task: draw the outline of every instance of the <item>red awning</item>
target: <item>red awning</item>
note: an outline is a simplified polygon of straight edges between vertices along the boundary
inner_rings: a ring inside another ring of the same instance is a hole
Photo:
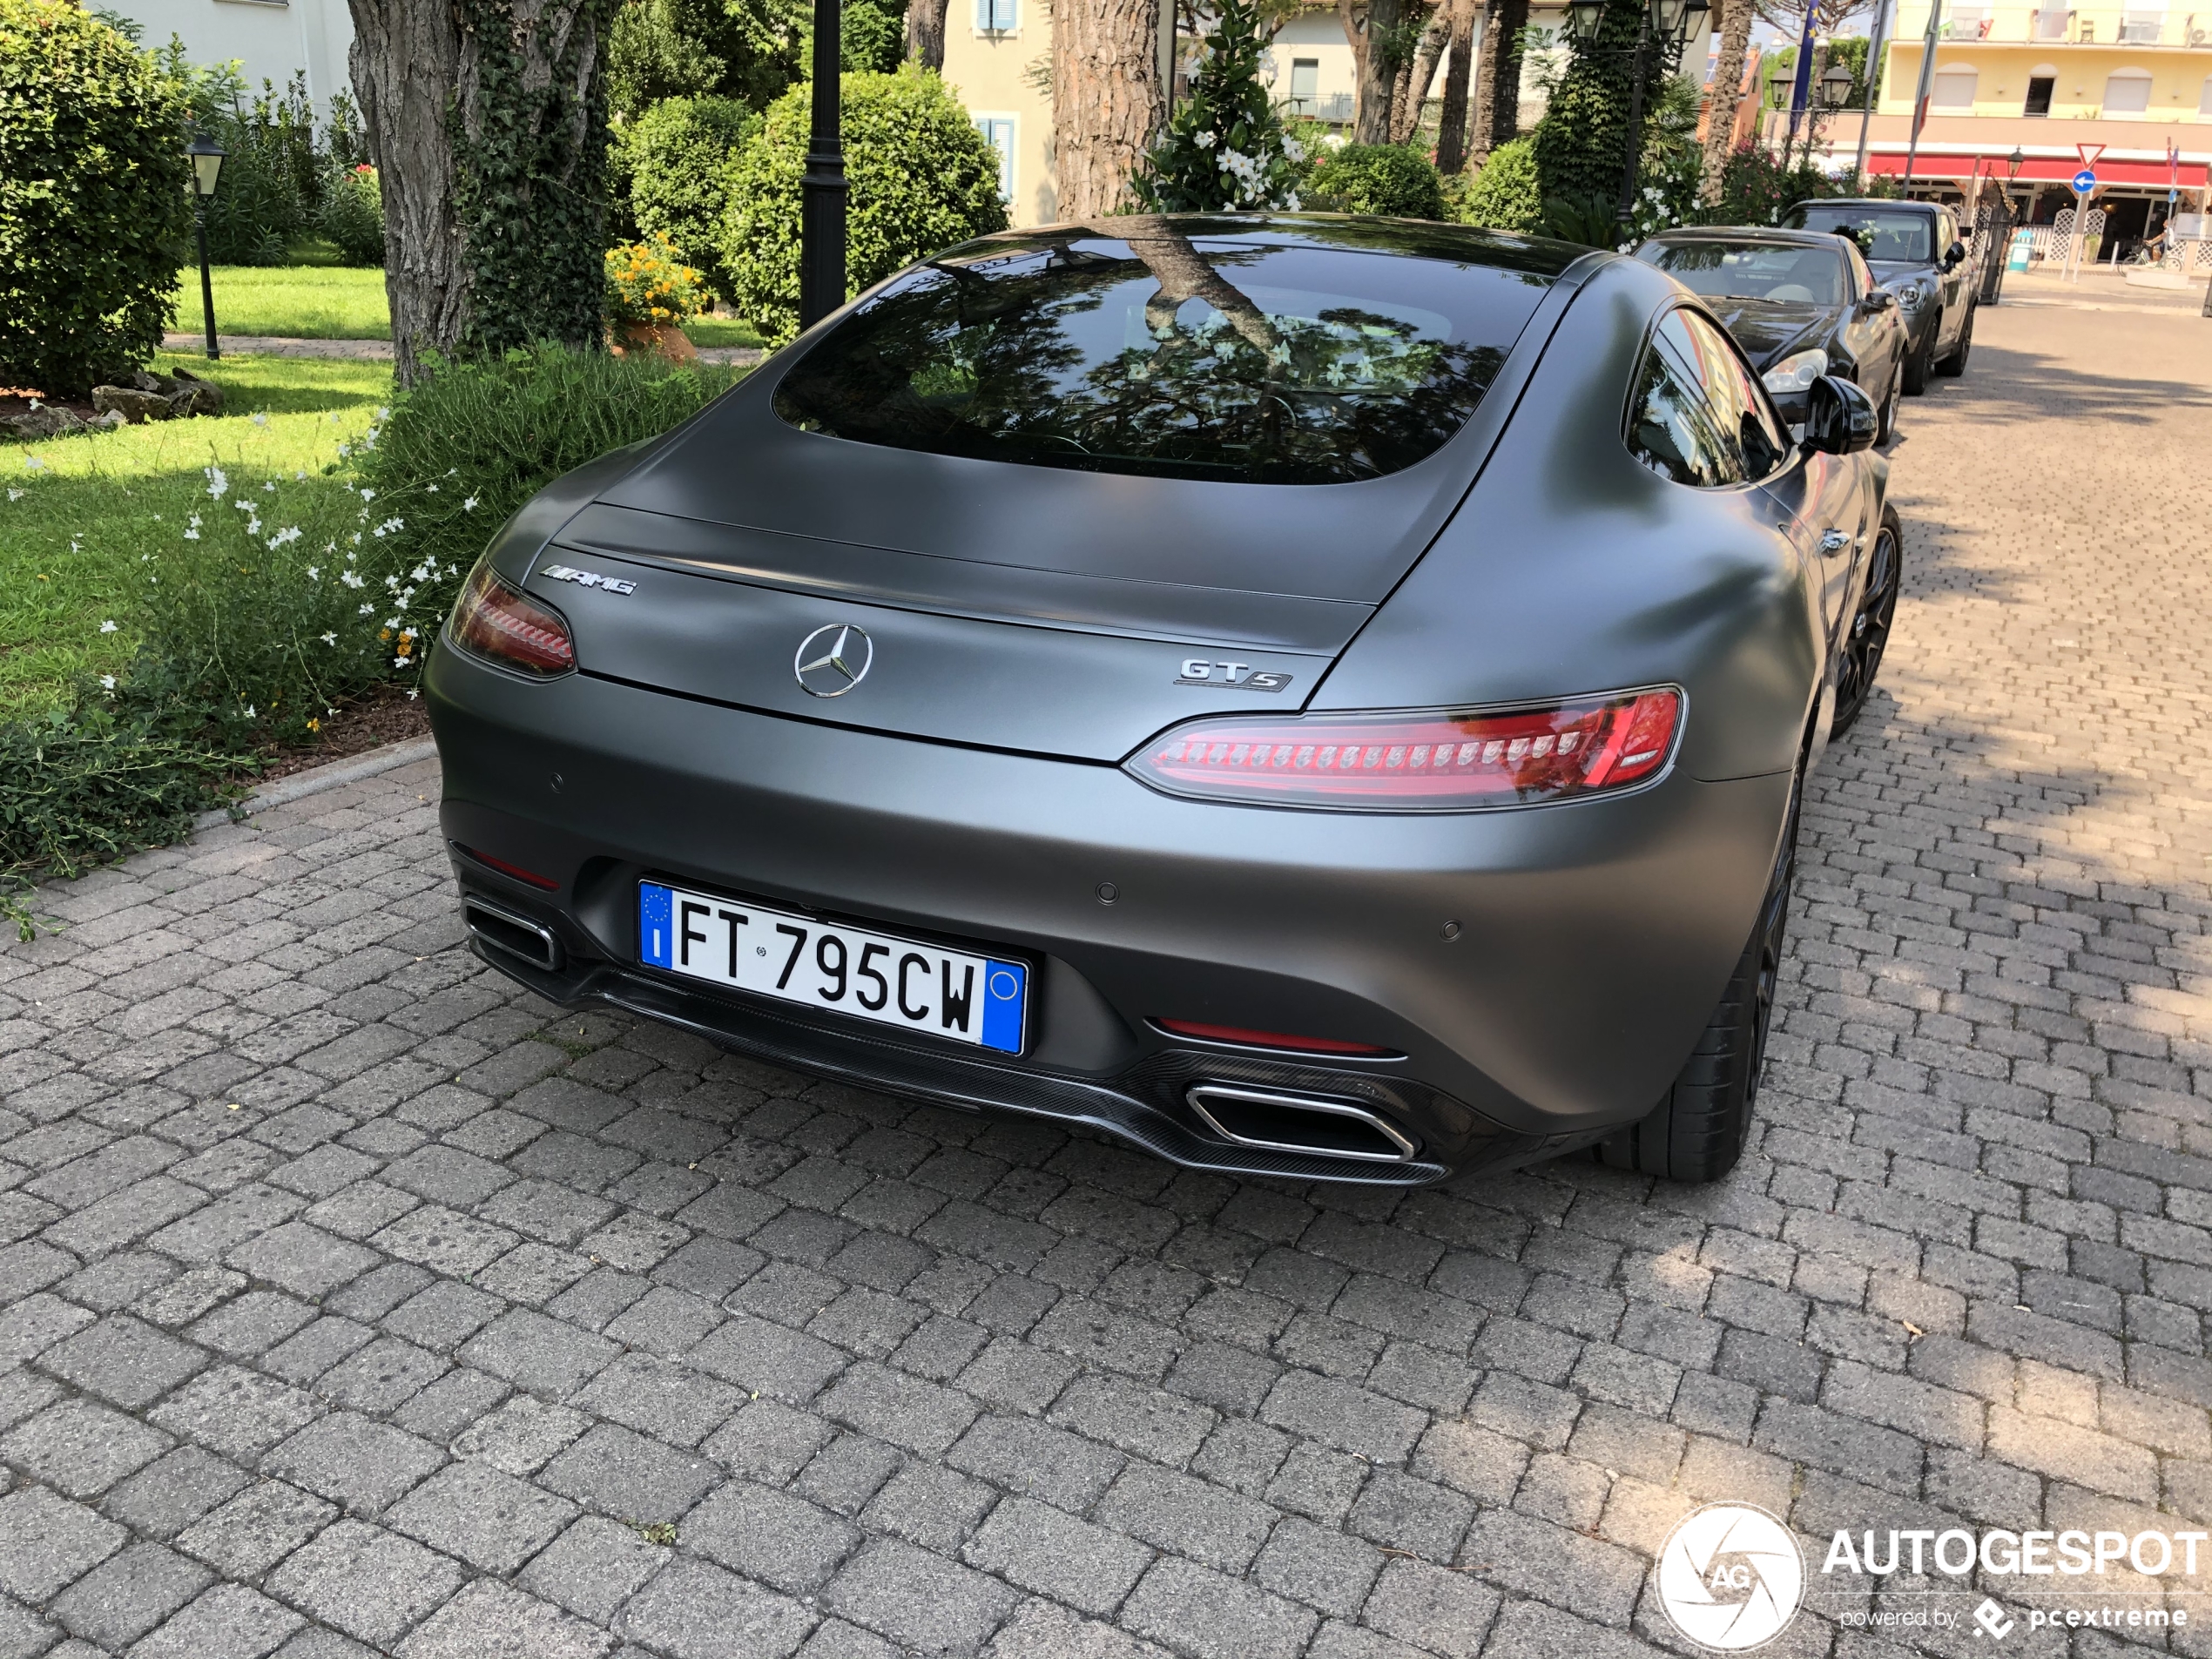
[[[2101,185],[2166,186],[2170,181],[2192,191],[2206,187],[2212,170],[2204,163],[2185,162],[2172,170],[2164,160],[2118,160],[2107,155],[2094,167]],[[1914,162],[1915,179],[1966,179],[1973,178],[1979,160],[1983,175],[2006,179],[2009,167],[2009,152],[1986,154],[1922,149]],[[2017,175],[2017,182],[2067,183],[2081,169],[2079,158],[2060,157],[2026,158]],[[1867,156],[1868,173],[1897,177],[1904,172],[1905,157],[1903,153],[1882,152]]]

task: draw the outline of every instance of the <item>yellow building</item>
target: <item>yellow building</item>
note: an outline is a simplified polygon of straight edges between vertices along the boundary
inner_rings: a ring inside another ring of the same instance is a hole
[[[2094,165],[2101,185],[2094,206],[2107,209],[2106,252],[2119,252],[2163,221],[2171,190],[2182,211],[2202,207],[2212,158],[2212,9],[2191,12],[2156,0],[2130,0],[2129,3],[2068,8],[1998,3],[1946,4],[1940,15],[1927,118],[1913,163],[1914,183],[1969,190],[1976,175],[2005,179],[2015,149],[2023,156],[2013,195],[2031,207],[2030,222],[2045,222],[2074,199],[2068,182],[2082,167],[2081,145],[2103,147]],[[1869,172],[1894,177],[1904,172],[1929,13],[1929,0],[1902,0],[1896,11],[1879,103],[1868,135]],[[1831,156],[1847,166],[1858,140],[1858,119],[1846,113],[1826,125]]]

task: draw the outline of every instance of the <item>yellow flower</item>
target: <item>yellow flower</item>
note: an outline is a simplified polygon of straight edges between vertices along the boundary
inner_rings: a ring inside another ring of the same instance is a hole
[[[310,718],[306,722],[307,729],[312,732],[319,732],[321,728],[321,722],[316,718]]]

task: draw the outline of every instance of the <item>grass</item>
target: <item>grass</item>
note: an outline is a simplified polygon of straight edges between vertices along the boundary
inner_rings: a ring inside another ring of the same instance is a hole
[[[214,266],[211,272],[217,324],[220,335],[329,339],[390,339],[389,318],[383,270],[320,262],[326,250],[312,246],[294,250],[294,256],[319,261],[270,267]],[[761,340],[749,326],[730,316],[697,318],[685,327],[687,335],[699,347],[756,347]],[[192,268],[181,273],[173,327],[196,334],[205,326],[198,271]]]
[[[377,362],[231,355],[211,366],[197,356],[164,353],[156,368],[179,362],[217,381],[227,395],[222,415],[144,426],[0,448],[0,718],[51,707],[74,676],[119,671],[138,641],[133,611],[137,567],[152,538],[179,536],[187,516],[206,504],[203,469],[213,462],[240,473],[315,471],[334,459],[337,444],[357,437],[391,396],[389,366]]]

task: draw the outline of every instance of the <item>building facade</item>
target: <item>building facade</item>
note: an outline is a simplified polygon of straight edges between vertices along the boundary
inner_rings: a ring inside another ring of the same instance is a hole
[[[2212,10],[2190,11],[2159,0],[2123,0],[2123,3],[2063,7],[1994,3],[1946,5],[1939,18],[1927,118],[1912,161],[1914,182],[1972,192],[1977,178],[2006,180],[2015,150],[2023,157],[2013,193],[2029,211],[2029,223],[2047,223],[2074,199],[2069,182],[2083,165],[2081,145],[2090,145],[2099,184],[2092,206],[2107,211],[2103,253],[2124,258],[2131,245],[2161,226],[2170,212],[2201,208],[2212,162]],[[1897,9],[1879,102],[1868,133],[1868,170],[1872,175],[1902,176],[1911,145],[1911,121],[1925,46],[1929,0],[1905,0]],[[1858,140],[1858,119],[1846,114],[1828,125],[1831,154],[1847,166]]]
[[[172,36],[182,40],[190,60],[205,64],[239,59],[248,84],[257,90],[264,80],[283,88],[296,74],[304,76],[308,95],[319,110],[327,111],[332,93],[352,93],[347,57],[354,34],[347,0],[103,0],[105,7],[140,24],[142,45],[151,48],[165,44]]]

